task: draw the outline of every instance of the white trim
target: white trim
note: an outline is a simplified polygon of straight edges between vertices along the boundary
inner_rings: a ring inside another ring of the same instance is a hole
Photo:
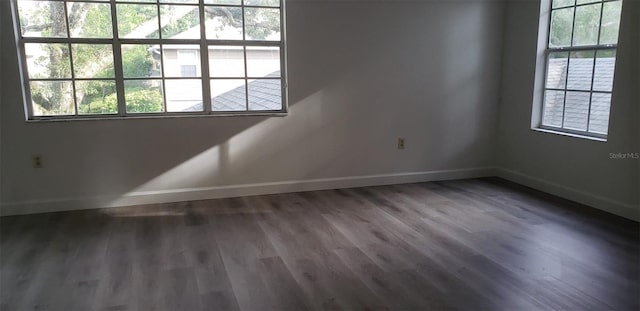
[[[534,78],[533,99],[531,114],[531,119],[530,128],[537,128],[541,123],[542,125],[543,99],[547,68],[546,51],[548,43],[550,25],[551,3],[552,0],[541,0],[539,10],[538,35],[538,39],[536,49],[536,58]]]
[[[371,175],[304,180],[299,180],[194,188],[174,189],[168,190],[131,192],[123,195],[110,195],[86,197],[62,198],[9,202],[0,204],[0,216],[16,215],[125,206],[223,198],[281,193],[385,185],[496,176],[526,186],[636,221],[640,221],[640,207],[583,191],[519,172],[503,168],[483,167],[477,168]]]
[[[564,130],[567,130],[565,129],[558,129],[558,130],[551,128],[546,128],[542,126],[540,127],[530,129],[537,132],[546,133],[564,136],[579,138],[584,139],[588,139],[593,141],[602,142],[607,142],[607,138],[600,138],[595,136],[591,136],[574,133],[569,132]]]
[[[134,192],[121,195],[113,195],[70,198],[59,198],[1,203],[0,208],[0,216],[28,214],[50,212],[126,206],[144,204],[153,204],[186,201],[281,193],[333,189],[395,184],[484,177],[495,175],[495,169],[491,167],[475,168],[386,174],[303,180],[299,180],[222,186]]]
[[[523,185],[548,193],[598,209],[620,216],[640,222],[640,206],[635,206],[632,204],[622,202],[598,195],[580,190],[543,179],[535,177],[519,172],[503,168],[497,168],[496,171],[498,177]]]

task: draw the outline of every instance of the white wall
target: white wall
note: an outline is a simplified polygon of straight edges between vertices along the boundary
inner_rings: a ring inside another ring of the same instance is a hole
[[[295,181],[316,180],[306,185],[311,188],[484,175],[484,170],[459,170],[494,166],[493,155],[495,147],[502,44],[503,3],[488,1],[288,1],[288,49],[290,114],[286,117],[234,117],[25,123],[16,58],[7,0],[0,3],[1,83],[1,201],[4,214],[182,199],[191,199],[247,193],[260,193],[260,187],[281,191],[301,189]],[[43,155],[44,168],[34,170],[31,163],[32,154]],[[396,137],[406,137],[407,150],[396,150]],[[274,183],[271,188],[255,183]]]
[[[632,0],[624,0],[622,21],[610,121],[608,140],[603,142],[533,131],[530,127],[533,98],[534,75],[540,1],[512,0],[507,5],[504,40],[505,44],[502,77],[502,94],[500,107],[498,165],[502,168],[500,175],[518,182],[630,218],[640,220],[639,159],[610,159],[610,153],[639,153],[639,96],[640,82],[638,75],[640,71],[638,46],[640,34],[639,15],[640,2]]]

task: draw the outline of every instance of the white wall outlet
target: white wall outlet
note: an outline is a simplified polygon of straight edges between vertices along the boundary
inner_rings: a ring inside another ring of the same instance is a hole
[[[33,154],[32,159],[33,168],[42,168],[43,166],[42,156],[40,155],[34,155]]]
[[[404,149],[405,149],[405,139],[403,138],[398,138],[397,144],[397,148],[401,150]]]

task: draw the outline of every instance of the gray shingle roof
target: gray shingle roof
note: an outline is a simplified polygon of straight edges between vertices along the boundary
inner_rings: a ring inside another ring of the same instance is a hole
[[[562,126],[563,104],[564,101],[564,128],[587,131],[587,121],[589,132],[606,133],[608,128],[609,112],[611,95],[604,93],[593,93],[591,100],[591,115],[589,119],[589,100],[590,94],[586,92],[567,92],[565,101],[565,95],[563,91],[547,91],[545,95],[545,107],[543,119],[544,124],[558,127]],[[567,65],[567,59],[556,59],[549,59],[549,69],[547,75],[547,88],[564,89],[566,80],[567,89],[589,91],[591,90],[592,73],[594,68],[593,58],[572,58]],[[615,64],[615,58],[597,58],[593,78],[593,90],[600,91],[611,91],[612,87]]]
[[[221,94],[212,98],[213,111],[241,111],[246,110],[246,96],[245,89],[244,85]]]
[[[249,110],[257,111],[282,110],[282,101],[281,97],[282,91],[280,79],[257,79],[248,83],[249,103]],[[217,96],[212,98],[213,111],[246,111],[246,95],[244,86],[240,86]],[[186,111],[202,111],[202,102],[183,110]],[[269,78],[280,78],[280,71],[276,71],[264,77]]]

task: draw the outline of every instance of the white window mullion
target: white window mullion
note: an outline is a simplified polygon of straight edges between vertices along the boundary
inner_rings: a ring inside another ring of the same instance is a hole
[[[281,95],[282,111],[288,111],[288,86],[287,69],[286,46],[286,29],[285,2],[284,0],[280,0],[280,29],[281,33],[280,42],[280,60],[281,64],[280,68],[281,80]]]
[[[249,106],[249,93],[248,91],[249,87],[248,74],[247,61],[248,63],[247,54],[247,50],[246,25],[244,0],[241,0],[242,10],[242,24],[243,42],[243,46],[244,68],[244,75],[245,97],[245,107],[246,111],[250,111]]]
[[[598,53],[598,48],[594,52],[593,66],[592,70],[591,89],[589,100],[587,119],[587,124],[586,131],[589,132],[590,128],[591,115],[591,111],[593,98],[594,83],[595,79],[596,68]],[[600,7],[599,26],[597,40],[597,44],[600,44],[600,40],[602,31],[602,19],[604,11],[604,1]]]
[[[119,116],[126,116],[126,106],[125,97],[124,80],[123,78],[124,74],[122,65],[122,61],[121,44],[119,39],[118,32],[116,5],[116,0],[110,0],[111,6],[112,27],[113,31],[113,37],[112,44],[114,60],[114,70],[116,87],[117,101],[117,110]]]
[[[74,61],[72,47],[71,42],[69,39],[66,44],[68,46],[69,52],[70,69],[72,88],[72,99],[74,106],[74,115],[78,117],[78,105],[76,95],[76,85],[74,65]],[[65,1],[63,6],[64,12],[64,17],[66,28],[67,34],[67,38],[71,39],[71,31],[69,25],[69,20],[68,5],[67,7],[68,2]]]
[[[210,114],[212,109],[212,101],[211,97],[210,83],[211,79],[209,69],[209,51],[207,42],[206,37],[206,17],[205,10],[204,1],[200,0],[199,3],[200,35],[200,52],[201,74],[203,105],[204,112],[207,114]]]

